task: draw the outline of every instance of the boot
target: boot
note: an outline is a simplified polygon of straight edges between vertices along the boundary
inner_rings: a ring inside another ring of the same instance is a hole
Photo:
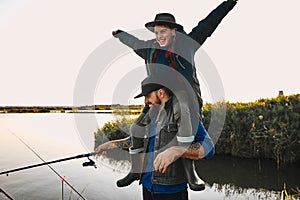
[[[140,179],[142,168],[142,157],[143,153],[137,152],[139,153],[133,152],[135,153],[130,153],[131,165],[131,169],[129,173],[123,178],[117,181],[117,186],[120,187],[124,187],[129,185],[135,181]]]
[[[146,114],[150,108],[149,105],[145,105],[144,109],[140,115],[130,127],[131,139],[132,146],[130,147],[129,151],[131,162],[131,170],[124,178],[117,181],[117,186],[120,187],[124,187],[129,185],[133,182],[140,179],[140,177],[142,169],[142,160],[143,158],[142,153],[144,149],[144,144],[143,140],[145,133],[145,128],[146,124],[145,117]]]
[[[203,180],[199,177],[195,169],[194,161],[190,159],[185,158],[181,158],[183,163],[183,166],[188,183],[191,190],[197,191],[201,191],[205,189],[205,184]]]

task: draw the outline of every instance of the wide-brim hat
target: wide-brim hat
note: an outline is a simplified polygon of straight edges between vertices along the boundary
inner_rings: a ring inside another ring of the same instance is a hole
[[[145,96],[149,94],[154,91],[158,90],[164,87],[164,86],[161,85],[157,83],[158,81],[159,80],[155,77],[151,75],[147,77],[141,82],[141,88],[142,92],[138,95],[134,97],[135,99],[140,97]]]
[[[151,31],[154,32],[154,26],[159,25],[165,25],[171,28],[176,28],[178,30],[183,30],[183,26],[179,24],[177,24],[175,18],[172,14],[168,13],[160,13],[156,15],[154,21],[149,22],[145,24],[145,27]]]

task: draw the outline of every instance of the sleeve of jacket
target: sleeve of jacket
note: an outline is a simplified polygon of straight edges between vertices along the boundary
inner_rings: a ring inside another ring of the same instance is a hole
[[[214,144],[211,138],[205,128],[202,122],[200,120],[199,122],[196,135],[195,138],[195,142],[198,142],[203,146],[205,153],[204,159],[206,159],[214,156],[215,152],[215,149]]]
[[[151,41],[147,41],[141,40],[134,36],[128,33],[123,31],[118,31],[120,32],[116,35],[114,36],[117,38],[124,44],[133,49],[137,55],[138,55],[144,59],[146,59],[147,49],[151,48],[150,47]]]
[[[222,20],[232,9],[236,4],[236,1],[232,0],[228,0],[223,2],[216,8],[204,19],[200,21],[196,27],[195,26],[189,35],[189,36],[199,43],[199,47],[203,44],[208,37],[210,37]]]

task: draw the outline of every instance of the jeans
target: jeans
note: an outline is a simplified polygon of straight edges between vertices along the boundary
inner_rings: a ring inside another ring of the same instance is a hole
[[[143,189],[143,200],[188,200],[188,193],[187,189],[184,189],[183,191],[175,193],[169,194],[154,194],[153,192],[149,192],[144,186]]]

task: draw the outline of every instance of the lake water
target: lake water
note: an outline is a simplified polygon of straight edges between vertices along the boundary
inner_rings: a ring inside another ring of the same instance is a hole
[[[114,119],[114,115],[108,114],[70,114],[0,114],[0,172],[42,162],[39,158],[26,147],[17,137],[20,138],[45,160],[49,161],[81,154],[92,151],[93,132],[107,121]],[[300,185],[300,178],[299,165],[288,166],[278,171],[274,162],[253,160],[238,159],[225,156],[217,156],[206,161],[196,162],[201,177],[207,182],[206,190],[199,192],[189,191],[190,200],[203,199],[221,200],[226,199],[252,200],[261,199],[267,200],[279,199],[278,191],[282,190],[285,181],[288,188],[295,188]],[[71,185],[86,199],[99,199],[110,200],[119,199],[130,200],[141,199],[141,187],[137,181],[128,187],[122,188],[116,188],[116,180],[125,176],[129,168],[128,161],[120,158],[127,157],[127,154],[121,155],[109,155],[96,160],[97,168],[89,167],[82,167],[82,163],[88,160],[84,158],[63,162],[51,165],[61,176],[65,176],[66,181]],[[60,178],[47,166],[30,169],[0,176],[0,188],[15,199],[33,200],[38,199],[63,199],[81,199],[70,187],[62,183]],[[85,121],[92,118],[96,118],[96,123],[87,123],[79,127],[75,119],[81,119]],[[0,193],[0,199],[8,199]]]

